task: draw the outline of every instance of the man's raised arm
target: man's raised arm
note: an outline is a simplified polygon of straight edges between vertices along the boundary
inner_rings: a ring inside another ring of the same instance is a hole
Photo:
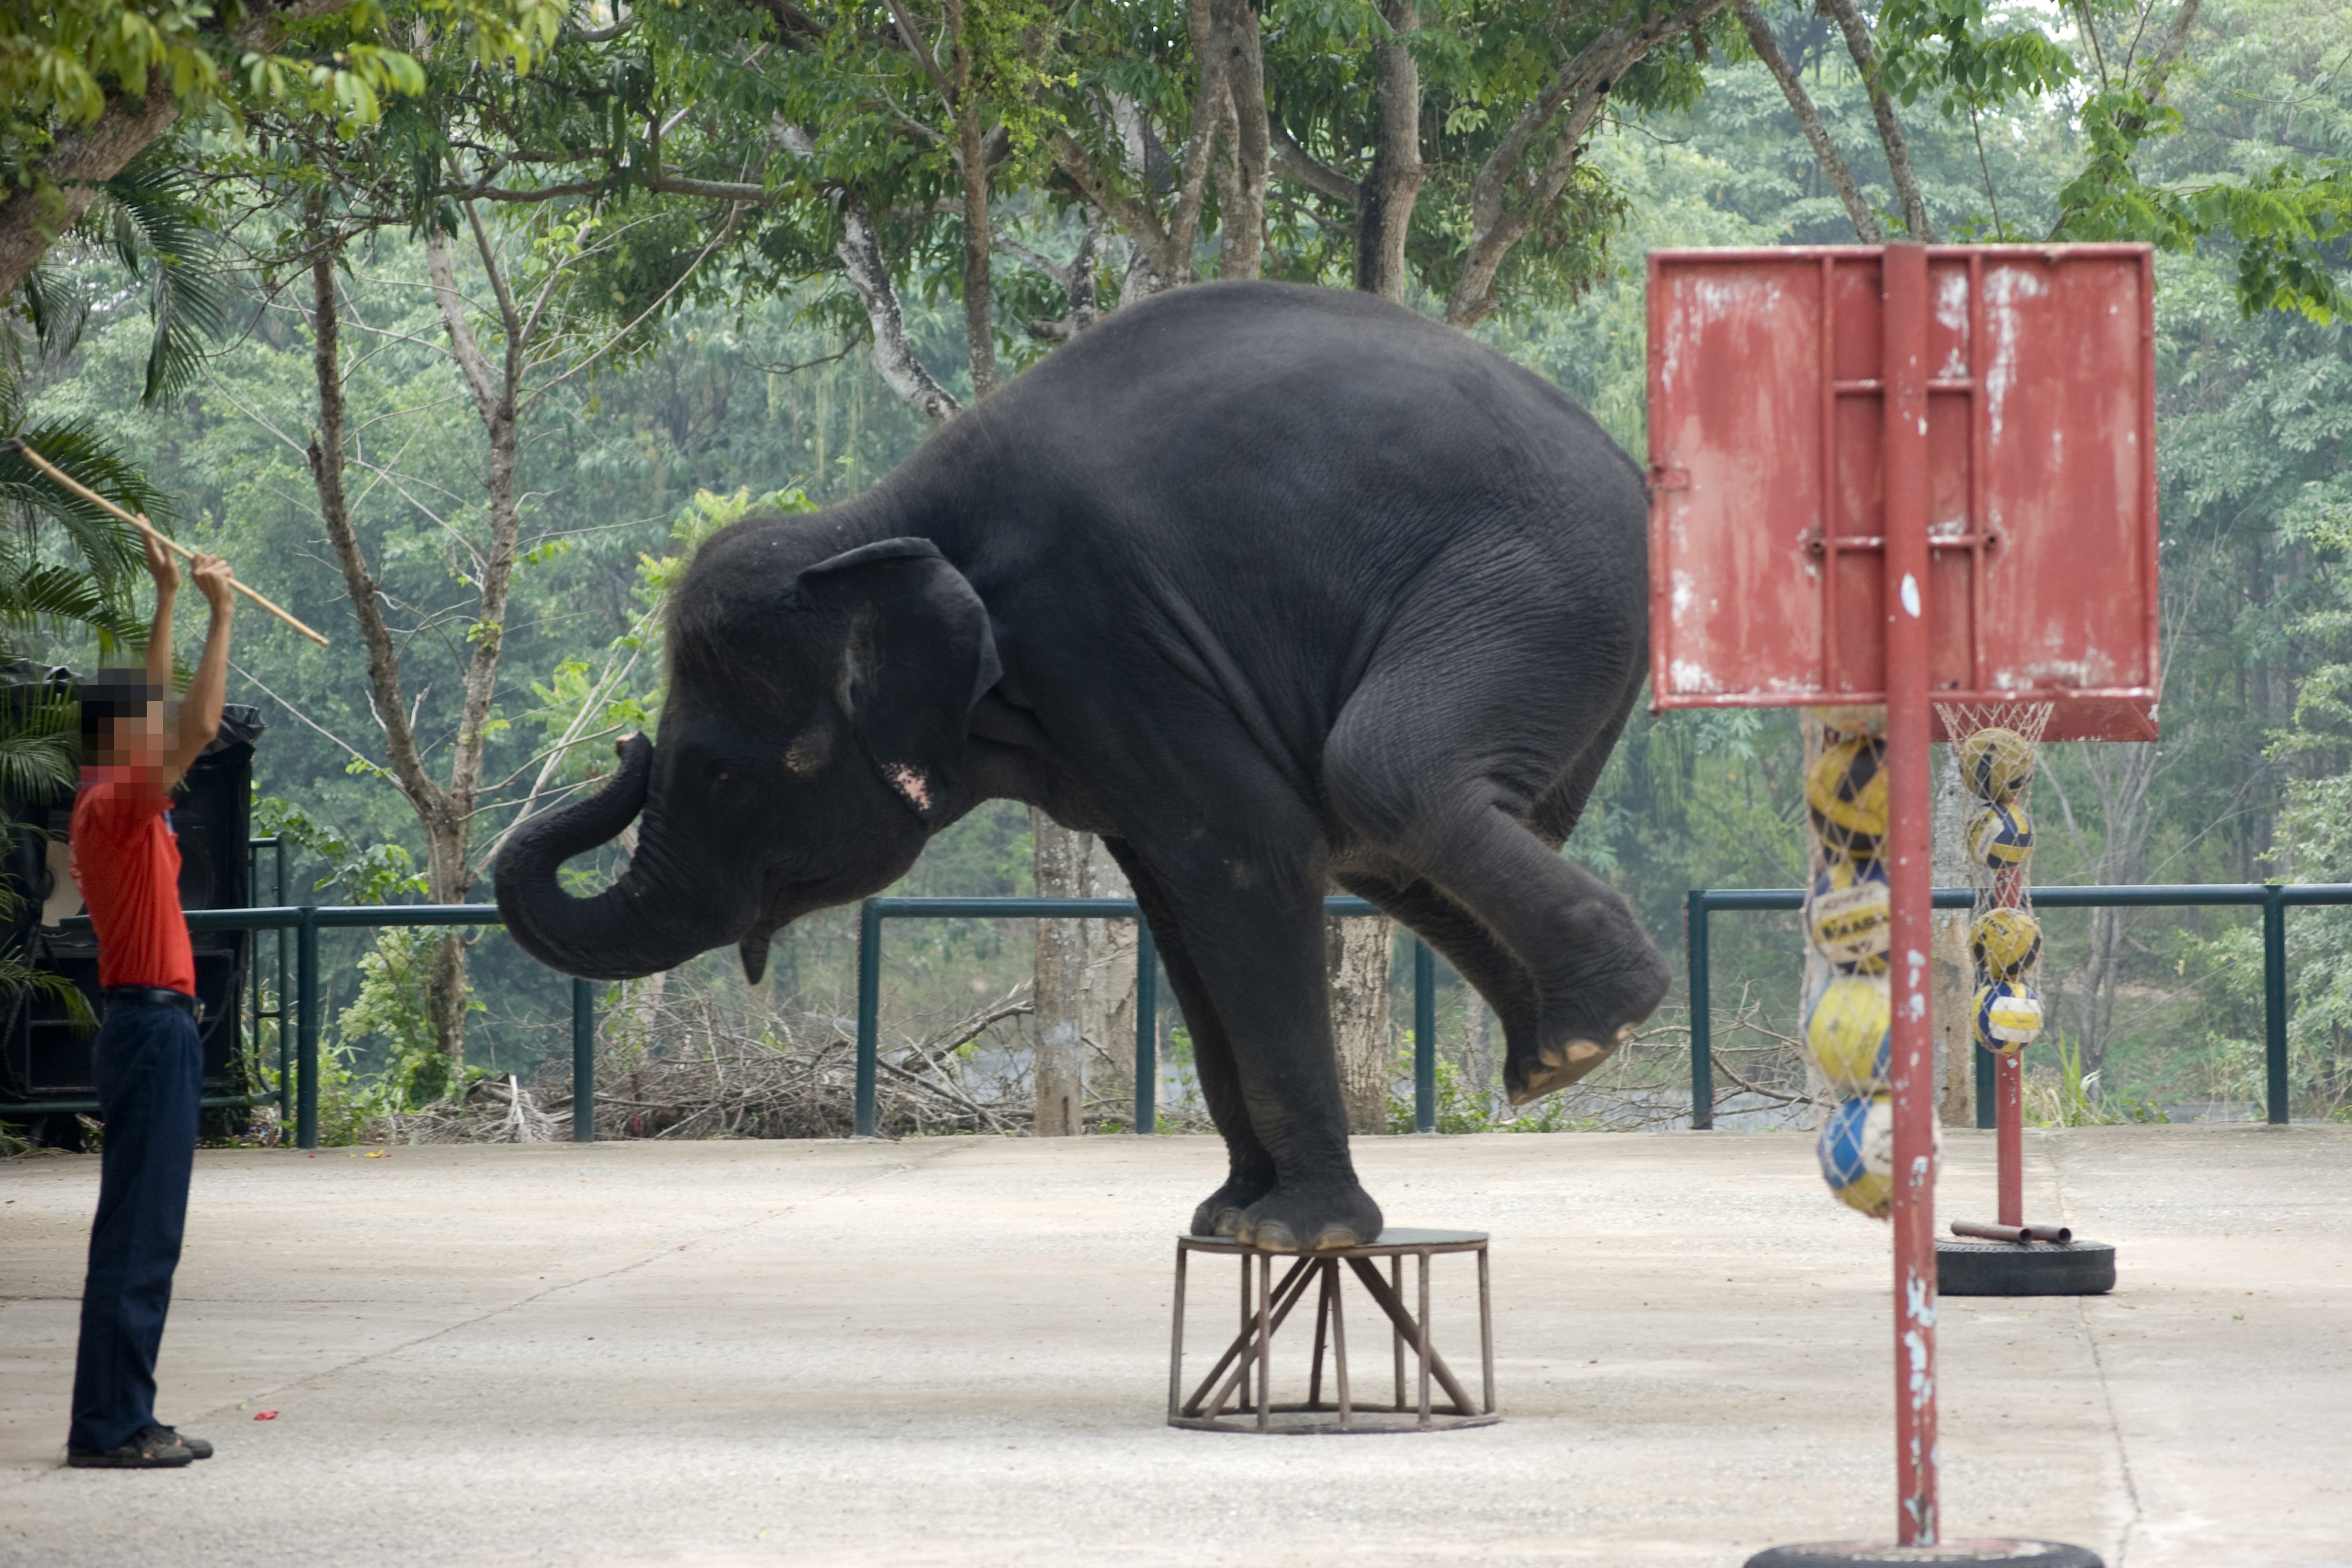
[[[198,553],[192,562],[194,580],[208,603],[210,617],[205,641],[182,705],[178,731],[178,744],[163,761],[163,781],[166,788],[177,781],[218,732],[225,693],[228,648],[235,603],[232,569],[219,557]],[[169,639],[169,610],[158,608],[158,629]],[[163,655],[165,682],[171,674],[168,639]],[[152,675],[156,657],[152,643],[149,657]],[[161,551],[151,542],[149,547],[151,559]],[[164,592],[158,575],[159,605]]]

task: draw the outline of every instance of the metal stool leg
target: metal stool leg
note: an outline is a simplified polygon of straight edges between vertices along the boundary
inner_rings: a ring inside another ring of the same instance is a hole
[[[1430,1291],[1430,1254],[1425,1249],[1419,1254],[1419,1312],[1417,1354],[1419,1365],[1419,1425],[1423,1427],[1429,1426],[1431,1416],[1431,1368],[1432,1363]],[[1470,1414],[1465,1408],[1461,1414]]]
[[[1410,1408],[1406,1400],[1404,1375],[1404,1342],[1402,1326],[1392,1322],[1392,1343],[1394,1383],[1394,1409],[1402,1414]],[[1391,1298],[1402,1301],[1402,1256],[1391,1256]]]
[[[1493,1415],[1496,1409],[1495,1389],[1495,1358],[1492,1326],[1488,1250],[1482,1243],[1475,1252],[1479,1291],[1480,1329],[1482,1346],[1483,1394],[1483,1414]]]
[[[1327,1332],[1336,1289],[1333,1262],[1327,1260],[1318,1265],[1317,1271],[1320,1283],[1311,1366],[1308,1408],[1319,1409]]]

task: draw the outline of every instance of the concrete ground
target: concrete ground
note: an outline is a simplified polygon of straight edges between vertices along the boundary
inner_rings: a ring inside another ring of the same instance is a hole
[[[1219,1151],[1202,1139],[664,1144],[204,1152],[162,1373],[163,1417],[215,1440],[219,1457],[181,1472],[126,1474],[60,1468],[82,1251],[98,1163],[62,1155],[0,1163],[0,1562],[12,1563],[1576,1564],[1729,1564],[1774,1542],[1886,1533],[1893,1516],[1885,1231],[1828,1201],[1802,1135],[1686,1133],[1362,1140],[1358,1158],[1392,1222],[1492,1231],[1502,1426],[1402,1436],[1272,1438],[1168,1429],[1163,1418],[1172,1233],[1219,1173]],[[2352,1563],[2352,1126],[2106,1128],[2029,1135],[2029,1214],[2121,1245],[2122,1285],[2105,1300],[1947,1300],[1941,1339],[1947,1532],[2040,1534],[2089,1545],[2127,1567]],[[1990,1209],[1990,1134],[1949,1136],[1945,1213]],[[1227,1264],[1195,1276],[1195,1321],[1232,1310]],[[1467,1317],[1440,1307],[1440,1346],[1475,1368]],[[1360,1381],[1386,1359],[1354,1311]]]

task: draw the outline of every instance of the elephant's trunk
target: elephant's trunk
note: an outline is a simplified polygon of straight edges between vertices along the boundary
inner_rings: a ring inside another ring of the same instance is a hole
[[[563,861],[614,839],[646,805],[654,758],[653,743],[641,734],[621,743],[618,773],[592,797],[526,822],[512,834],[496,859],[495,876],[498,904],[509,932],[526,952],[553,968],[585,979],[623,981],[666,970],[738,936],[742,921],[730,921],[737,889],[702,889],[699,897],[665,885],[656,847],[644,835],[628,870],[611,888],[586,899],[573,898],[561,888],[557,875]]]

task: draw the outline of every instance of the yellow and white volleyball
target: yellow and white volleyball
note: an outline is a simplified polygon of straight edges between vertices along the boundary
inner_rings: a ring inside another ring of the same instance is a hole
[[[1996,1054],[2016,1054],[2039,1036],[2043,1023],[2042,1006],[2033,988],[2020,980],[1998,980],[1979,989],[1975,1001],[1975,1033],[1978,1043]]]
[[[1989,804],[1978,812],[1971,821],[1967,835],[1968,851],[1976,862],[1996,871],[2021,867],[2032,854],[2033,836],[2030,822],[2021,806],[2011,802]]]
[[[1810,770],[1805,786],[1812,826],[1825,847],[1839,857],[1856,861],[1875,858],[1887,825],[1887,784],[1884,767],[1885,742],[1867,736],[1858,736],[1827,746]]]
[[[2006,980],[2024,973],[2039,958],[2042,948],[2042,935],[2036,917],[2022,909],[1995,908],[1976,918],[1970,928],[1970,950],[1978,966],[1989,979]]]
[[[1842,1100],[1867,1095],[1884,1088],[1890,1057],[1891,1004],[1885,981],[1848,975],[1832,981],[1816,1000],[1806,1019],[1805,1041],[1814,1064]]]
[[[1882,864],[1874,860],[1838,861],[1814,878],[1805,905],[1806,928],[1811,940],[1825,959],[1842,970],[1871,973],[1886,970],[1892,921],[1888,882]]]
[[[1816,1149],[1822,1176],[1834,1196],[1870,1217],[1885,1218],[1891,1211],[1894,1164],[1892,1108],[1887,1097],[1849,1099],[1838,1106],[1822,1130]]]
[[[1958,752],[1961,776],[1969,789],[1979,798],[1995,803],[2010,801],[2032,778],[2035,758],[2034,745],[2014,731],[2000,727],[1990,727],[1976,731],[1962,740]]]

